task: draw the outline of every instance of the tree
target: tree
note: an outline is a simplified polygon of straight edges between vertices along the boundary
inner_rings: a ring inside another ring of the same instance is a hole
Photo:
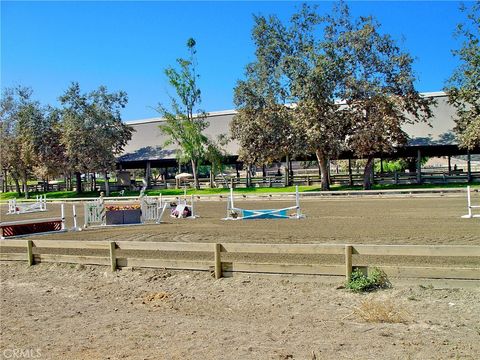
[[[346,111],[354,122],[347,140],[349,145],[357,156],[367,158],[364,174],[364,189],[370,189],[374,156],[380,153],[390,153],[407,142],[408,137],[401,127],[405,124],[428,120],[432,115],[430,107],[434,102],[421,96],[413,85],[415,79],[412,68],[413,58],[406,52],[401,50],[391,37],[380,33],[380,24],[372,17],[360,17],[352,21],[349,15],[348,7],[341,2],[333,16],[327,19],[330,23],[329,36],[334,46],[333,51],[346,60],[342,87],[340,94],[347,106]]]
[[[480,2],[477,1],[471,8],[467,16],[468,22],[457,25],[456,35],[463,37],[463,42],[461,48],[453,51],[453,54],[459,58],[461,63],[451,77],[446,90],[449,96],[449,101],[456,109],[457,114],[455,131],[458,136],[460,146],[471,150],[480,147],[480,35]],[[466,12],[468,8],[462,7],[461,10]]]
[[[345,147],[345,136],[351,124],[349,119],[336,101],[339,96],[345,61],[341,53],[335,51],[335,39],[329,36],[331,31],[327,23],[316,14],[315,9],[304,5],[300,11],[292,16],[288,37],[287,54],[284,61],[285,71],[290,81],[290,97],[296,104],[294,125],[298,132],[302,135],[304,152],[316,154],[321,174],[322,190],[329,190],[328,163],[331,158],[336,158]],[[316,26],[321,23],[325,23],[324,38],[320,41],[315,38]]]
[[[288,94],[288,87],[285,82],[285,77],[282,64],[286,48],[286,27],[274,16],[267,18],[260,16],[254,16],[255,23],[252,34],[256,47],[255,53],[256,57],[255,61],[246,66],[245,75],[246,79],[238,81],[234,91],[234,102],[237,108],[237,113],[234,117],[231,126],[232,137],[239,142],[240,148],[239,159],[247,163],[247,170],[252,164],[263,165],[286,158],[295,153],[297,138],[292,123],[292,110],[285,105]]]
[[[20,86],[15,88],[10,88],[4,89],[0,106],[0,118],[2,141],[1,153],[2,157],[2,168],[8,169],[15,182],[18,195],[21,196],[19,181],[22,180],[25,197],[28,198],[28,180],[34,168],[40,161],[39,150],[43,145],[47,144],[42,132],[44,121],[44,110],[38,101],[32,100],[32,89]]]
[[[197,85],[198,76],[196,70],[197,66],[196,59],[196,41],[191,37],[187,42],[187,47],[189,51],[189,59],[178,58],[177,63],[180,69],[175,69],[171,67],[167,68],[165,72],[170,84],[175,89],[178,99],[171,96],[171,111],[160,104],[157,110],[164,119],[165,123],[159,126],[161,132],[168,138],[164,145],[165,147],[173,144],[177,145],[177,157],[181,163],[191,162],[195,188],[199,190],[198,173],[198,167],[205,156],[210,143],[208,137],[203,133],[209,124],[206,120],[207,114],[204,110],[197,110],[197,114],[194,115],[195,107],[201,103],[201,91]]]
[[[109,93],[105,86],[101,86],[96,90],[89,93],[82,93],[78,83],[73,83],[59,99],[63,107],[61,111],[62,131],[61,143],[65,150],[68,166],[76,175],[77,193],[82,193],[81,178],[81,173],[98,172],[104,172],[106,189],[108,196],[108,172],[115,169],[116,158],[121,152],[126,144],[130,140],[133,129],[122,122],[120,111],[127,103],[127,94],[122,91]]]

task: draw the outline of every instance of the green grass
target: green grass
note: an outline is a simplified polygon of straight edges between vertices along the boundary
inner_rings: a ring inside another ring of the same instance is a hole
[[[424,189],[447,188],[465,188],[467,184],[426,184],[422,185],[374,185],[373,190],[402,189]],[[283,193],[284,192],[295,192],[295,185],[290,187],[256,188],[239,188],[235,189],[235,193],[248,194]],[[47,198],[51,199],[72,198],[78,198],[97,197],[101,194],[98,192],[85,192],[79,195],[72,191],[56,191],[47,193]],[[207,195],[226,194],[230,191],[225,188],[206,189],[198,190],[188,189],[186,194]],[[146,194],[152,196],[165,195],[169,196],[184,195],[184,189],[163,189],[161,190],[147,190]],[[331,191],[362,190],[362,186],[349,186],[331,185]],[[322,189],[318,186],[299,186],[299,192],[306,192],[319,191]],[[0,193],[0,200],[6,200],[18,197],[16,192],[10,192],[6,193]],[[140,191],[126,191],[124,196],[138,196]],[[44,193],[40,192],[32,192],[29,197],[33,197]],[[119,192],[111,192],[111,196],[120,196]],[[480,184],[470,184],[474,188],[480,188]]]

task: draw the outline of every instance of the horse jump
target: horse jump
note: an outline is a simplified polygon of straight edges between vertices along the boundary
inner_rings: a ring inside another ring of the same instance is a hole
[[[239,208],[236,208],[234,204],[233,188],[230,188],[230,196],[228,200],[227,207],[227,217],[222,220],[239,220],[262,219],[297,219],[304,218],[304,216],[301,212],[299,195],[298,186],[296,186],[296,192],[295,194],[296,202],[295,206],[285,208],[277,209],[263,209],[251,210]],[[287,212],[294,210],[296,212],[292,215]]]
[[[100,196],[98,199],[85,203],[84,210],[85,219],[84,228],[95,226],[107,226],[107,210],[104,197]],[[140,203],[141,215],[140,224],[144,224],[148,222],[152,222],[159,224],[166,208],[167,204],[163,204],[161,199],[145,196],[140,196]],[[121,224],[124,225],[137,225],[135,224]]]
[[[36,195],[36,203],[23,202],[19,202],[18,203],[16,199],[12,199],[8,201],[8,210],[7,214],[21,214],[26,213],[46,211],[47,210],[46,195]]]
[[[467,186],[467,206],[468,214],[462,216],[462,218],[480,218],[480,214],[473,214],[473,209],[480,209],[480,205],[472,205],[471,195],[471,191],[470,186]]]
[[[22,236],[26,236],[34,234],[42,234],[46,233],[67,231],[65,219],[64,204],[61,204],[61,216],[56,218],[33,219],[0,223],[0,238],[3,239]],[[74,225],[73,230],[77,230],[75,205],[74,204],[73,209],[74,219],[73,217]]]

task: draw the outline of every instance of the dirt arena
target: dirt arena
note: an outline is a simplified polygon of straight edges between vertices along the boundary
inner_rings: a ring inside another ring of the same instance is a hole
[[[342,279],[336,278],[237,274],[233,277],[214,280],[208,272],[125,269],[112,273],[106,267],[59,264],[39,264],[29,268],[21,262],[0,262],[0,290],[0,359],[12,358],[15,350],[39,359],[371,359],[477,359],[480,352],[480,288],[446,289],[431,286],[429,282],[394,282],[394,288],[365,295],[352,293],[342,288]],[[300,220],[221,221],[226,213],[226,202],[202,200],[197,203],[197,211],[201,218],[194,220],[175,220],[165,216],[161,225],[120,227],[45,235],[37,238],[56,239],[217,242],[398,244],[437,244],[480,245],[480,219],[460,219],[466,212],[466,199],[459,196],[419,197],[308,199],[302,201],[302,210],[308,218]],[[362,304],[377,308],[389,305],[394,315],[392,323],[362,317]],[[275,208],[289,206],[291,202],[272,200],[247,201],[238,199],[237,207],[250,208]],[[59,204],[49,205],[47,212],[15,216],[5,215],[6,207],[1,207],[2,221],[30,218],[59,216]],[[457,263],[467,266],[479,266],[478,259],[418,258],[417,263],[432,262],[439,266]],[[312,260],[307,257],[288,259],[295,263]],[[78,204],[79,224],[83,224],[83,212]],[[401,261],[397,256],[378,262]],[[67,219],[72,205],[67,205]]]
[[[480,221],[476,219],[460,219],[461,215],[466,214],[466,197],[458,195],[440,197],[341,198],[302,199],[301,206],[306,218],[301,220],[273,220],[227,221],[220,220],[226,216],[226,201],[201,200],[196,202],[196,213],[201,217],[194,220],[182,219],[178,220],[170,218],[167,213],[162,219],[163,223],[159,225],[102,228],[83,231],[44,235],[44,238],[55,239],[163,241],[278,243],[331,243],[374,244],[437,244],[480,245]],[[235,206],[248,209],[269,208],[280,208],[294,205],[293,199],[289,202],[264,198],[257,201],[237,199]],[[48,212],[17,215],[5,215],[6,207],[4,203],[0,209],[1,221],[11,221],[32,218],[60,216],[60,205],[48,203]],[[83,205],[77,204],[78,224],[84,226]],[[67,226],[71,227],[71,203],[66,203]]]

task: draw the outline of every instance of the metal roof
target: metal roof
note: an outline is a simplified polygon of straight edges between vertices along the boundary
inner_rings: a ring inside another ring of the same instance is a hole
[[[453,131],[454,126],[455,110],[447,101],[449,97],[443,92],[422,93],[423,96],[436,98],[437,106],[433,108],[433,118],[430,119],[429,124],[425,123],[417,123],[413,125],[406,125],[404,129],[410,137],[409,146],[457,145]],[[174,146],[164,147],[163,145],[167,139],[161,133],[158,127],[163,121],[160,117],[126,122],[135,130],[121,157],[119,158],[120,162],[142,161],[149,160],[168,160],[175,159],[176,155]],[[209,125],[205,132],[210,137],[214,139],[221,134],[229,135],[229,125],[236,112],[235,110],[210,112],[207,118]],[[238,143],[235,141],[230,141],[226,147],[227,154],[234,156],[238,154]]]

